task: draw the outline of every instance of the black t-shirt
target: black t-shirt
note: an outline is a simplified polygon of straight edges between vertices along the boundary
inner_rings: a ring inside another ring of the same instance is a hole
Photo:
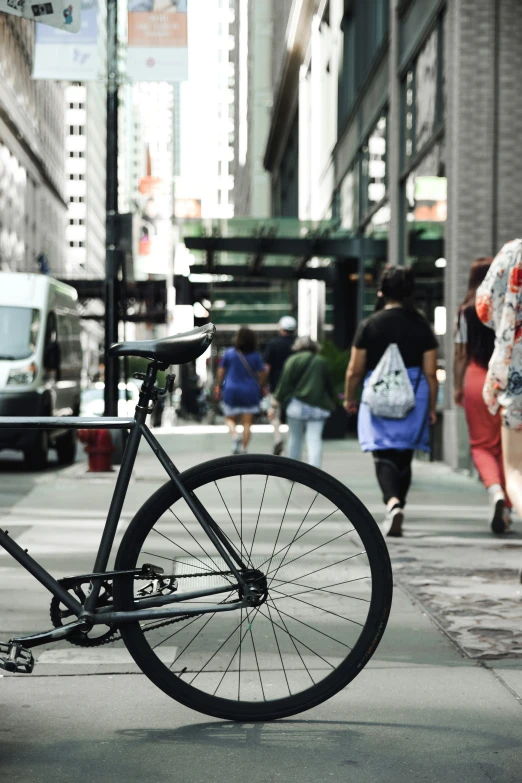
[[[269,342],[266,348],[264,356],[265,361],[270,367],[269,379],[268,380],[270,388],[273,392],[277,386],[285,363],[291,352],[291,348],[294,342],[295,337],[291,335],[289,336],[281,335]]]
[[[420,313],[400,307],[381,310],[361,323],[357,331],[354,342],[354,347],[367,350],[366,370],[374,370],[388,346],[392,343],[397,343],[406,367],[421,367],[424,352],[438,348],[438,343],[429,324]]]

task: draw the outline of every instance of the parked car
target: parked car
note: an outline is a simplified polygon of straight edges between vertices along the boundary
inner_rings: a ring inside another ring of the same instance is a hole
[[[80,324],[76,290],[46,275],[2,272],[0,276],[0,416],[66,416],[79,414],[82,364],[82,352],[80,340]],[[39,470],[46,467],[49,448],[56,448],[59,464],[74,463],[77,443],[76,432],[72,430],[2,430],[0,432],[0,449],[22,449],[28,469]]]
[[[94,385],[83,390],[81,394],[80,416],[102,416],[104,412],[104,382],[96,382]],[[134,416],[135,408],[139,398],[139,390],[136,384],[120,382],[118,385],[118,416],[129,417]]]

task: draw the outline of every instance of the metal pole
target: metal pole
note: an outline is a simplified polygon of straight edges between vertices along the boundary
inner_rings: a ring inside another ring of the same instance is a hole
[[[117,0],[107,0],[107,121],[106,168],[106,268],[105,291],[105,385],[104,394],[105,416],[117,416],[119,368],[118,359],[110,359],[107,355],[107,348],[118,339],[118,317],[117,308],[119,255],[118,216],[118,48],[117,25]]]

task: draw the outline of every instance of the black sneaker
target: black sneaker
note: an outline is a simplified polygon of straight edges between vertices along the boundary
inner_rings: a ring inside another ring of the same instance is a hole
[[[503,493],[499,491],[495,495],[492,500],[492,510],[491,529],[494,534],[499,535],[505,534],[508,530],[510,526],[506,523],[505,514],[505,497]]]
[[[273,452],[274,456],[279,456],[283,453],[284,447],[283,441],[279,441],[274,445]]]

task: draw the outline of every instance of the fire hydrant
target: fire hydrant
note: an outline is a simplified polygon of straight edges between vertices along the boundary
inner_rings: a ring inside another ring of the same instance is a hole
[[[78,433],[78,437],[81,442],[85,444],[84,449],[88,456],[88,472],[107,472],[112,471],[112,455],[115,450],[109,430],[103,429],[81,429]]]

